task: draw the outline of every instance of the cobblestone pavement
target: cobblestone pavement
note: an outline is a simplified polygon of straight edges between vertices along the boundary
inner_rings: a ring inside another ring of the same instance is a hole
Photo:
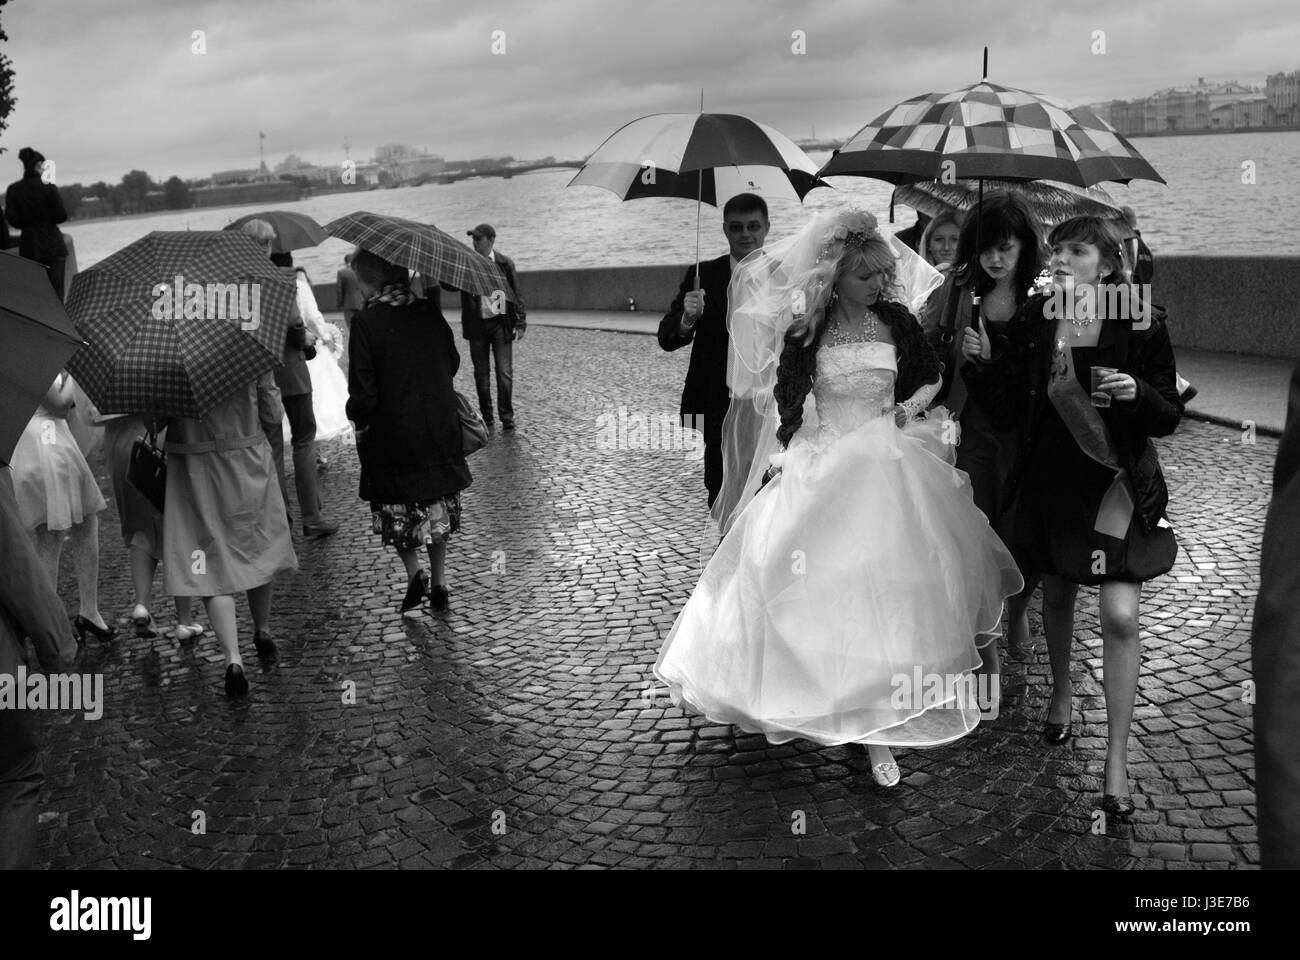
[[[475,479],[465,496],[465,527],[450,549],[451,612],[402,620],[395,611],[405,585],[398,560],[371,536],[352,450],[339,442],[322,446],[333,465],[324,479],[328,516],[344,525],[332,540],[296,543],[302,568],[278,584],[274,624],[283,654],[269,673],[250,667],[251,697],[241,705],[224,700],[220,656],[210,635],[185,650],[168,641],[89,642],[82,670],[105,673],[106,712],[95,722],[67,712],[43,716],[49,754],[40,828],[43,859],[52,868],[153,867],[369,867],[1156,868],[1243,867],[1257,863],[1250,716],[1241,692],[1249,671],[1249,627],[1275,441],[1244,445],[1238,431],[1191,421],[1161,445],[1182,549],[1175,570],[1149,588],[1142,605],[1143,666],[1131,753],[1135,822],[1093,834],[1106,734],[1095,590],[1082,590],[1074,655],[1076,739],[1061,749],[1040,742],[1050,673],[1035,611],[1036,655],[1028,664],[1008,661],[999,718],[945,749],[898,752],[904,783],[887,793],[874,787],[863,750],[779,745],[683,714],[652,686],[649,667],[699,573],[698,535],[705,521],[701,463],[684,450],[601,450],[600,415],[673,413],[689,355],[662,353],[650,337],[535,327],[516,349],[517,433],[500,435],[470,460]],[[124,626],[131,602],[125,556],[111,507],[102,527],[102,609]],[[245,653],[253,664],[250,622],[241,598]],[[61,592],[71,602],[75,591],[66,562]],[[473,392],[465,349],[459,387]]]

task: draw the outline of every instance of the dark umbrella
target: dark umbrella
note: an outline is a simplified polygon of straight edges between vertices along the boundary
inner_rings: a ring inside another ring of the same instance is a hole
[[[383,259],[460,290],[486,297],[493,297],[500,291],[508,301],[517,303],[516,296],[496,264],[436,227],[406,219],[358,211],[332,221],[324,227],[329,235],[351,242]]]
[[[985,192],[1013,193],[1021,197],[1040,223],[1049,228],[1075,216],[1096,216],[1111,222],[1125,234],[1132,234],[1120,208],[1109,194],[1099,187],[1080,188],[1072,185],[1044,181],[1018,182],[994,181],[984,186]],[[983,182],[960,180],[953,183],[934,181],[921,181],[896,187],[890,201],[902,203],[934,218],[947,212],[962,215],[979,204],[979,184]]]
[[[281,363],[289,324],[296,311],[296,282],[293,272],[271,265],[258,241],[240,232],[214,231],[152,232],[76,276],[67,304],[77,330],[88,342],[67,367],[102,412],[148,414],[160,417],[202,417],[230,394]]]
[[[272,244],[272,252],[285,253],[293,250],[317,246],[328,238],[325,229],[313,219],[301,213],[282,211],[268,211],[240,217],[222,229],[233,231],[239,231],[244,224],[252,220],[264,220],[275,230],[275,237]]]
[[[1136,178],[1165,182],[1123,136],[1088,108],[1069,109],[1055,99],[988,82],[988,50],[984,49],[984,77],[979,83],[946,92],[922,94],[891,107],[852,137],[819,171],[819,176],[842,175],[866,176],[897,184],[931,181],[978,180],[977,207],[981,204],[984,178],[1013,181],[1052,180],[1084,187],[1111,180],[1124,183]],[[979,322],[979,298],[974,296],[973,325]]]
[[[39,263],[0,250],[0,341],[5,347],[0,353],[0,461],[7,463],[31,416],[48,391],[58,371],[64,367],[83,342],[50,283],[46,269]]]

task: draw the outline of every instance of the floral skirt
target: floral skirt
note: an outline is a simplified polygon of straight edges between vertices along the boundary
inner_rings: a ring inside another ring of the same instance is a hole
[[[444,542],[460,529],[461,511],[460,493],[446,497],[406,504],[384,504],[371,502],[373,532],[380,535],[384,544],[400,550],[413,550],[433,543]]]

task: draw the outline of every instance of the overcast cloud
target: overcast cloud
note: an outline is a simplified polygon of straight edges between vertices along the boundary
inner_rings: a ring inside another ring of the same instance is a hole
[[[18,148],[31,144],[56,161],[59,182],[117,181],[130,168],[146,169],[155,179],[257,165],[258,131],[263,130],[269,166],[291,151],[317,163],[339,163],[345,134],[358,160],[388,141],[424,146],[448,159],[509,154],[517,157],[584,156],[623,123],[647,113],[694,111],[702,88],[710,111],[744,113],[794,136],[849,136],[898,99],[978,81],[982,46],[990,46],[990,80],[1079,103],[1133,97],[1201,77],[1261,84],[1268,72],[1300,70],[1300,19],[1291,0],[1108,0],[1072,5],[996,0],[868,2],[861,0],[646,0],[461,3],[402,0],[112,0],[15,0],[2,9],[19,102],[1,143],[16,174]],[[191,53],[194,30],[206,31],[206,55]],[[806,55],[791,53],[794,30],[806,32]],[[1105,30],[1106,55],[1091,54],[1095,30]],[[505,32],[505,55],[490,51],[495,30]]]

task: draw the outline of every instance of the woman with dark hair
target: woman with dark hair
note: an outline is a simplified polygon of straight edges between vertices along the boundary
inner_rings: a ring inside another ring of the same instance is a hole
[[[19,244],[19,255],[45,265],[53,287],[61,300],[64,295],[64,277],[67,254],[66,244],[57,225],[69,219],[60,194],[55,184],[42,181],[44,155],[27,146],[18,154],[24,170],[22,179],[9,185],[4,205],[8,223],[22,231]]]
[[[996,428],[979,400],[969,396],[962,378],[952,376],[964,361],[960,346],[972,319],[972,293],[981,297],[980,319],[992,359],[1000,356],[1007,342],[1008,327],[1017,310],[1025,303],[1042,266],[1040,224],[1022,199],[1010,193],[991,197],[963,220],[953,266],[947,281],[928,301],[921,321],[932,341],[940,343],[948,389],[939,396],[960,426],[956,465],[969,475],[975,502],[996,529],[1002,511],[1001,492],[1014,457],[1015,431]],[[1037,581],[1033,571],[1021,569],[1027,584],[1023,593],[1008,602],[1006,633],[1009,650],[1019,658],[1026,658],[1032,650],[1027,609]],[[1001,672],[997,644],[988,646],[986,668],[993,673]]]
[[[965,475],[929,451],[912,427],[939,387],[939,363],[907,305],[898,278],[902,260],[915,281],[931,288],[941,277],[910,250],[881,236],[873,216],[850,208],[820,215],[800,234],[743,261],[732,284],[733,374],[776,367],[771,395],[759,398],[775,411],[777,441],[785,450],[756,463],[776,476],[743,504],[662,647],[654,672],[689,711],[766,735],[775,744],[801,737],[823,744],[867,744],[873,776],[883,786],[894,786],[901,777],[889,746],[921,748],[947,743],[972,731],[981,711],[968,683],[981,660],[977,647],[998,627],[1004,599],[1023,587],[1013,559],[971,501]],[[740,396],[732,406],[750,402],[736,375]]]
[[[449,594],[445,570],[446,542],[460,528],[461,492],[473,482],[462,449],[462,434],[453,379],[460,362],[451,328],[443,317],[437,298],[417,299],[410,288],[407,270],[358,248],[352,263],[365,305],[352,321],[349,346],[349,397],[346,413],[355,426],[361,470],[359,497],[371,504],[373,531],[398,552],[407,574],[407,591],[400,608],[404,614],[418,607],[427,595],[435,611],[447,611]],[[427,549],[433,578],[420,567],[419,549]]]
[[[1053,694],[1044,731],[1048,744],[1064,744],[1072,735],[1070,661],[1077,585],[1098,585],[1109,740],[1105,765],[1103,811],[1123,818],[1133,811],[1127,776],[1127,746],[1140,665],[1138,617],[1142,583],[1171,570],[1178,546],[1164,517],[1168,493],[1151,437],[1171,435],[1182,416],[1173,352],[1166,326],[1133,301],[1106,294],[1129,279],[1121,239],[1103,219],[1081,216],[1058,225],[1049,236],[1053,292],[1029,299],[1009,326],[1006,346],[995,359],[987,359],[987,341],[970,329],[963,336],[964,379],[999,427],[1017,429],[1017,451],[1004,502],[1011,507],[1013,548],[1023,568],[1043,575],[1044,623],[1053,674]]]

